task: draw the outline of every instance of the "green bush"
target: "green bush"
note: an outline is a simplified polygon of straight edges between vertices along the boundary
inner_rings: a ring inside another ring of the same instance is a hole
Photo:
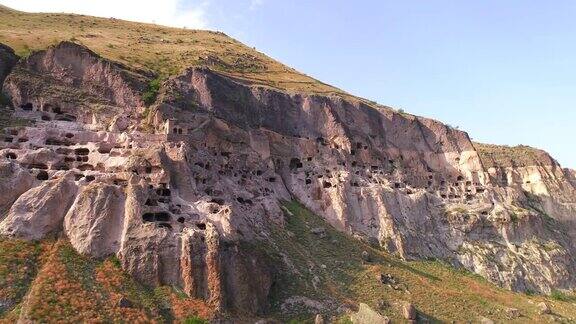
[[[205,320],[199,317],[195,316],[191,317],[189,317],[185,319],[184,323],[187,324],[208,324],[208,321]]]
[[[147,106],[149,106],[155,102],[159,92],[161,83],[161,78],[159,77],[154,79],[149,82],[147,90],[143,93],[142,98],[142,99]]]
[[[550,297],[553,299],[560,301],[568,302],[572,302],[576,300],[576,298],[575,296],[571,296],[566,294],[561,291],[557,290],[553,290],[551,293]]]
[[[11,101],[10,100],[4,93],[0,92],[0,108],[2,108],[7,106],[11,107],[12,105]]]

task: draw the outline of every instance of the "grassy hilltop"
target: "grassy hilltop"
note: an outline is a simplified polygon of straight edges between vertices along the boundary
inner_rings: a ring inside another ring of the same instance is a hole
[[[32,51],[46,48],[61,41],[67,40],[82,44],[104,57],[137,68],[148,70],[165,77],[178,74],[188,67],[203,65],[233,77],[253,83],[290,91],[324,94],[345,94],[341,90],[325,84],[284,65],[224,34],[219,32],[173,28],[158,25],[132,22],[109,18],[100,18],[74,14],[28,13],[13,10],[0,5],[0,42],[12,47],[19,55],[24,56]]]

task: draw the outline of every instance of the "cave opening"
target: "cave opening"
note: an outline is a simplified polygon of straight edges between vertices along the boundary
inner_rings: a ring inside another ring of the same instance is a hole
[[[37,177],[36,175],[37,180],[44,181],[49,179],[49,176],[47,172],[45,171],[40,171],[37,175]]]
[[[289,163],[289,167],[291,170],[295,170],[303,167],[303,165],[299,158],[292,158]]]
[[[74,151],[76,155],[81,156],[87,156],[90,152],[91,151],[87,148],[76,148]]]

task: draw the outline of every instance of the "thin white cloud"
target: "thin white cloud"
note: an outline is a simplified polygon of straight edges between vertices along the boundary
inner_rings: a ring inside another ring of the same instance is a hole
[[[158,1],[136,0],[0,0],[0,4],[7,6],[14,9],[29,12],[60,12],[82,14],[109,18],[110,17],[134,21],[160,24],[168,26],[179,27],[196,28],[200,29],[208,27],[208,23],[205,10],[208,3],[204,1],[196,5],[183,7],[178,5],[180,0],[166,0]]]

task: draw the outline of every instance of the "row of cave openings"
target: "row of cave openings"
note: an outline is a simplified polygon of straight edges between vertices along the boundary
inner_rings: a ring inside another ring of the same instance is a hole
[[[50,176],[47,170],[49,170],[48,166],[43,163],[30,163],[23,166],[31,170],[36,170],[36,179],[42,181],[50,180]],[[88,182],[94,181],[96,176],[90,175],[85,176],[84,174],[77,173],[75,176],[75,180],[78,181],[83,178]],[[17,160],[17,154],[13,152],[8,152],[4,154],[6,158],[12,160]],[[57,165],[53,166],[52,170],[70,170],[66,165]],[[87,171],[83,168],[80,168],[80,171]]]
[[[454,186],[458,187],[462,185],[466,187],[465,192],[466,190],[465,198],[469,200],[473,199],[473,195],[471,187],[473,185],[472,181],[465,181],[464,177],[460,175],[455,179]],[[289,160],[288,167],[293,172],[297,172],[304,167],[303,161],[299,158],[295,157]],[[463,197],[457,193],[440,193],[439,196],[444,199],[457,199]],[[310,177],[311,172],[320,179],[325,177],[323,174],[316,174],[310,171],[305,171],[306,177],[305,181],[306,185],[312,184],[312,180]],[[325,189],[330,188],[334,185],[328,180],[322,180],[322,187]],[[395,189],[406,188],[406,184],[401,182],[394,182],[393,185]],[[429,174],[427,185],[428,185],[427,189],[432,189],[434,176]],[[373,172],[378,172],[382,173],[379,166],[372,165],[369,169]],[[476,193],[482,193],[486,190],[478,185],[480,184],[474,184],[476,187]],[[442,187],[446,186],[447,182],[445,179],[440,181],[440,186]],[[358,187],[361,185],[356,181],[352,181],[351,186]],[[327,178],[331,178],[330,170],[326,170]],[[361,143],[357,143],[357,148],[364,148]],[[407,189],[406,194],[412,194],[413,190]],[[307,157],[306,161],[311,162],[313,157]],[[355,161],[351,163],[353,167],[357,166]],[[389,164],[394,164],[394,160],[389,160]],[[434,172],[429,167],[427,172]],[[356,170],[355,174],[357,175],[361,172]],[[345,166],[346,162],[342,162],[341,165]],[[276,161],[279,163],[282,161],[278,160]]]
[[[151,184],[148,187],[149,191],[149,196],[145,202],[144,205],[150,209],[157,209],[161,204],[168,205],[169,211],[164,210],[148,211],[142,214],[142,221],[145,223],[154,223],[160,228],[171,230],[173,229],[173,215],[175,215],[176,222],[180,224],[184,224],[186,220],[186,217],[182,215],[181,210],[182,206],[178,204],[174,205],[170,205],[172,192],[171,191],[166,183],[160,183],[158,188]],[[201,222],[196,222],[196,227],[201,230],[206,230],[206,224]]]
[[[208,147],[205,142],[202,145],[206,150],[205,154],[202,150],[192,155],[184,157],[191,166],[192,176],[199,190],[204,190],[206,194],[211,196],[213,192],[211,184],[216,173],[221,176],[229,175],[230,177],[237,178],[238,185],[246,185],[247,181],[253,180],[253,177],[257,177],[272,184],[276,183],[278,179],[275,175],[268,175],[266,171],[262,169],[253,169],[254,166],[239,167],[237,163],[232,162],[233,153],[225,150],[220,150],[215,147]],[[274,187],[263,186],[259,186],[259,191],[262,196],[269,196],[275,192]],[[253,205],[252,199],[242,197],[236,197],[236,201],[242,205]],[[219,161],[218,157],[225,158]],[[216,213],[217,209],[212,209]]]
[[[158,209],[159,204],[169,205],[171,202],[171,195],[173,194],[166,183],[160,183],[158,188],[151,184],[148,186],[149,196],[145,202],[144,205],[150,209]],[[163,228],[171,231],[173,228],[171,224],[172,220],[172,216],[170,212],[166,211],[149,211],[142,214],[142,219],[144,223],[155,223],[159,228]],[[175,206],[169,206],[170,211],[176,214],[180,214],[180,204]],[[185,221],[185,217],[179,216],[176,222],[183,224]]]
[[[78,119],[74,115],[64,112],[60,107],[53,105],[49,104],[45,104],[36,110],[38,111],[45,112],[49,112],[54,114],[53,118],[48,114],[41,114],[41,120],[46,121],[56,120],[57,121],[63,121],[74,122]],[[28,102],[20,105],[20,108],[25,111],[31,111],[35,110],[33,104]]]
[[[145,223],[152,223],[156,224],[159,228],[163,228],[169,230],[173,230],[172,221],[172,216],[169,212],[163,211],[157,212],[147,212],[142,215],[142,221]],[[196,222],[195,225],[199,230],[206,230],[206,224],[202,222]],[[184,224],[186,220],[184,216],[180,216],[176,218],[177,223]]]

